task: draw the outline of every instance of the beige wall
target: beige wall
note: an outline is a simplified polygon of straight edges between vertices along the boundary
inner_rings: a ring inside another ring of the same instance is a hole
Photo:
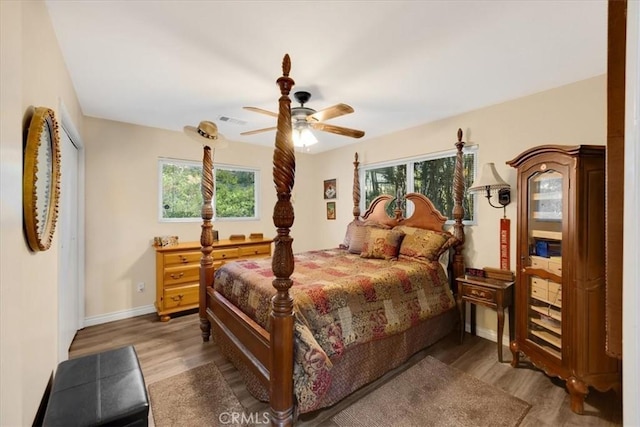
[[[148,310],[155,300],[155,252],[151,245],[153,236],[178,235],[180,242],[199,241],[201,229],[200,222],[159,222],[158,217],[159,184],[158,179],[158,159],[163,158],[202,161],[202,146],[181,132],[164,130],[92,118],[85,118],[86,182],[86,314],[91,323],[97,323],[114,313],[125,312],[142,307]],[[260,221],[216,221],[213,228],[219,231],[220,238],[227,238],[232,234],[248,234],[252,232],[261,232],[270,237],[276,236],[271,213],[276,199],[272,175],[273,149],[231,141],[228,148],[215,150],[213,163],[219,163],[257,168],[260,172]],[[313,224],[306,192],[294,191],[296,219],[292,234],[294,238],[294,250],[299,251],[311,248]],[[310,155],[298,154],[297,163],[296,189],[308,187],[313,170]],[[138,282],[146,283],[146,289],[142,294],[135,291]]]
[[[337,202],[337,221],[328,221],[323,218],[317,218],[317,246],[322,247],[334,246],[342,241],[347,224],[352,218],[352,203],[351,189],[354,151],[359,153],[362,165],[455,149],[457,128],[464,130],[463,140],[469,145],[478,145],[478,164],[480,169],[485,162],[494,162],[499,173],[512,187],[512,200],[516,199],[516,171],[504,163],[526,149],[541,144],[606,144],[606,79],[604,75],[558,88],[456,116],[317,155],[313,161],[322,166],[315,177],[314,192],[324,179],[337,178],[339,191]],[[465,253],[466,265],[481,268],[485,266],[499,267],[498,232],[502,210],[494,209],[482,198],[478,203],[477,225],[465,228],[466,238]],[[495,312],[478,308],[478,327],[488,337],[495,338],[496,322]],[[515,249],[516,203],[511,203],[507,208],[507,217],[511,219],[511,268],[515,270]],[[325,203],[319,194],[314,200],[315,211],[321,211]],[[448,211],[445,215],[451,217]]]
[[[0,1],[1,53],[1,129],[0,156],[1,160],[0,251],[0,425],[6,426],[31,425],[48,380],[57,363],[57,279],[58,251],[55,236],[50,250],[38,253],[29,252],[22,231],[22,125],[29,107],[44,106],[54,109],[60,119],[59,103],[63,101],[76,126],[81,130],[82,118],[76,97],[56,41],[45,4],[40,1],[21,2],[13,1]]]

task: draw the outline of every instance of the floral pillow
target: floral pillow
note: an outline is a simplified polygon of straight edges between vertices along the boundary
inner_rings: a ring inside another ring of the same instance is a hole
[[[359,254],[361,253],[366,239],[368,230],[373,229],[388,229],[391,227],[368,220],[364,222],[358,220],[358,223],[353,222],[349,225],[354,224],[352,231],[350,235],[350,240],[348,246],[348,250],[350,253]]]
[[[375,228],[370,227],[367,232],[360,256],[364,258],[372,258],[389,260],[397,258],[402,240],[405,235],[403,232],[395,230]]]
[[[459,240],[449,233],[404,226],[398,226],[393,229],[407,234],[403,240],[399,251],[399,255],[413,258],[424,259],[430,261],[436,261],[446,251],[452,246],[456,244]]]

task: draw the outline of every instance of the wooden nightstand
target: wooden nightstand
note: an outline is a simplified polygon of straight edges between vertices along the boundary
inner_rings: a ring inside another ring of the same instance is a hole
[[[513,295],[513,281],[504,281],[493,279],[477,277],[464,276],[456,278],[457,286],[457,291],[456,300],[460,315],[461,322],[460,329],[460,342],[462,343],[465,330],[464,326],[465,318],[466,302],[471,303],[471,333],[475,335],[475,304],[481,305],[495,309],[497,311],[498,335],[497,340],[499,361],[503,363],[502,348],[502,340],[504,325],[504,309],[509,308],[509,337],[511,342],[514,338],[514,322],[515,318],[514,314]]]

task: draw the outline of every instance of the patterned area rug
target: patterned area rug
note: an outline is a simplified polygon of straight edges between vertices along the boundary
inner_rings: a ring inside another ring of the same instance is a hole
[[[148,386],[152,414],[156,427],[187,426],[191,427],[232,426],[243,426],[259,424],[267,424],[265,419],[250,419],[215,364],[208,363],[164,380],[153,383]],[[266,414],[253,414],[254,418],[258,416],[266,418]]]
[[[409,426],[518,426],[531,407],[528,403],[508,394],[434,358],[428,356],[418,363],[334,416],[331,421],[342,427]]]

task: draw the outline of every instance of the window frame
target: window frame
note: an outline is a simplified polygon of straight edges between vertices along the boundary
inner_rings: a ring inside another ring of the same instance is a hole
[[[234,221],[256,221],[260,220],[260,182],[261,170],[255,167],[243,166],[221,163],[213,163],[213,170],[214,188],[217,184],[215,171],[218,169],[230,171],[250,172],[254,172],[254,215],[250,217],[217,217],[215,214],[215,197],[217,193],[215,191],[212,204],[214,215],[213,220],[217,222]],[[169,218],[164,217],[163,196],[163,169],[164,165],[181,165],[195,167],[202,173],[202,162],[199,161],[160,157],[158,161],[158,221],[162,223],[188,223],[201,221],[201,203],[196,217]],[[197,197],[202,200],[200,185],[198,185],[198,193]]]
[[[414,164],[426,161],[451,157],[455,157],[457,153],[457,149],[451,149],[422,155],[368,164],[360,167],[359,171],[360,191],[365,196],[360,199],[360,206],[361,212],[365,212],[368,207],[366,204],[366,173],[370,170],[405,165],[406,169],[406,181],[405,185],[407,193],[415,192],[414,187]],[[474,176],[471,181],[474,181],[477,175],[478,167],[478,145],[471,145],[463,147],[463,155],[468,154],[473,155],[473,170]],[[464,189],[463,197],[473,197],[473,210],[471,219],[462,221],[464,225],[477,225],[477,218],[478,194],[470,194]],[[413,203],[406,203],[406,208],[405,217],[410,217],[414,210]],[[453,212],[440,212],[448,218],[445,224],[450,225],[455,223],[451,217]]]

